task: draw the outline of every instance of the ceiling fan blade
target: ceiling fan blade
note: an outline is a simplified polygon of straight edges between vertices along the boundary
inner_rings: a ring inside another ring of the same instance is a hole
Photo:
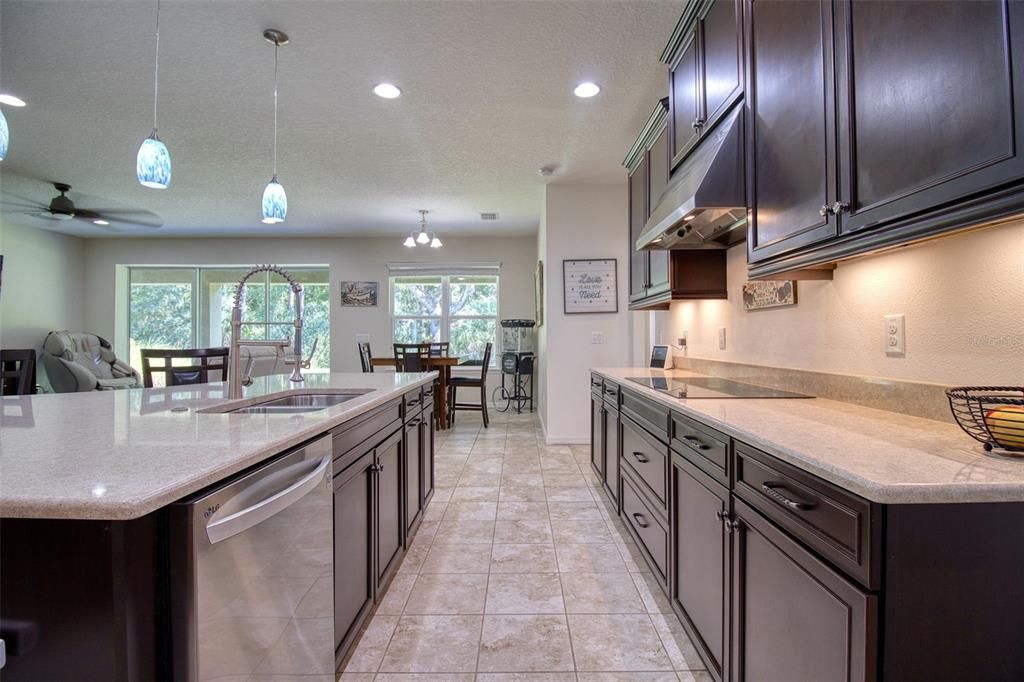
[[[146,212],[139,212],[145,214],[149,214],[138,218],[131,218],[88,210],[76,209],[76,214],[74,218],[95,224],[95,220],[100,220],[105,221],[110,224],[116,224],[122,226],[156,229],[163,226],[162,220],[154,214]],[[99,225],[102,227],[107,227],[110,225]]]
[[[15,212],[38,211],[42,211],[46,210],[46,206],[40,204],[25,202],[0,201],[0,211],[5,212]]]

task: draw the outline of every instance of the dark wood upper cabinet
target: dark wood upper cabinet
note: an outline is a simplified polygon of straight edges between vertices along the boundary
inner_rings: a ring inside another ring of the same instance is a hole
[[[693,3],[683,16],[662,56],[663,61],[669,64],[671,168],[675,169],[703,137],[743,94],[742,30],[742,6],[740,0],[700,0]]]
[[[749,4],[747,29],[752,41],[748,67],[748,196],[751,208],[747,245],[749,262],[755,262],[833,237],[838,233],[837,220],[828,208],[836,199],[836,135],[833,92],[832,3],[828,0],[755,0]]]
[[[660,198],[669,181],[669,141],[667,126],[655,139],[648,152],[647,166],[648,178],[648,217]],[[648,251],[648,287],[647,296],[653,295],[668,290],[671,284],[670,255],[669,251]]]
[[[635,250],[635,242],[642,232],[648,216],[647,189],[647,155],[643,155],[629,175],[629,237],[630,267],[629,280],[630,284],[629,295],[630,302],[642,299],[646,294],[648,279],[648,257],[647,252]]]
[[[670,66],[669,76],[670,82],[671,141],[672,167],[676,166],[696,144],[699,138],[702,119],[698,45],[698,33],[696,27],[685,40],[675,60]]]
[[[1019,4],[988,0],[981,2],[846,2],[836,5],[836,58],[840,84],[838,114],[841,137],[840,213],[841,232],[849,233],[875,226],[1004,184],[1024,177],[1024,144],[1021,85],[1015,98],[1013,83],[1019,77],[1023,46],[1011,39],[1010,5]]]
[[[732,527],[734,564],[732,668],[730,678],[734,680],[839,680],[858,682],[876,679],[877,596],[862,591],[804,549],[742,502],[735,501],[735,522]]]

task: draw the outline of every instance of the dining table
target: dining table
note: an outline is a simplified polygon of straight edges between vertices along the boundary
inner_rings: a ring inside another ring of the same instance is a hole
[[[451,367],[459,365],[459,357],[447,355],[445,356],[431,356],[422,358],[429,371],[438,371],[439,379],[437,406],[439,416],[438,423],[438,430],[447,430],[447,390]],[[397,367],[397,360],[392,356],[371,358],[371,364],[375,367]]]

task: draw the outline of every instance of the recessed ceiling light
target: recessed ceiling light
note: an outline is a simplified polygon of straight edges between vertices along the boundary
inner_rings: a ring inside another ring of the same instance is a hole
[[[97,220],[93,220],[93,224],[100,226],[106,226],[110,224],[109,221],[104,220],[100,219],[95,219]]]
[[[26,102],[18,97],[7,93],[0,93],[0,104],[4,104],[16,107],[22,107],[26,106]]]
[[[595,96],[600,92],[600,88],[597,84],[590,82],[582,82],[574,89],[574,93],[577,97],[584,98],[589,98]]]
[[[393,99],[398,98],[401,94],[401,90],[395,85],[388,83],[381,83],[373,87],[373,92],[380,97],[387,99]]]

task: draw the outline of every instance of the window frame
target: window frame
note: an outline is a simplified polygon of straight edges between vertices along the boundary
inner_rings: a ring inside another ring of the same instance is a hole
[[[419,272],[414,268],[397,270],[393,268],[389,271],[388,284],[390,327],[391,343],[396,343],[396,326],[399,320],[438,320],[440,342],[450,342],[452,321],[471,320],[494,320],[494,338],[489,368],[495,368],[500,350],[501,273],[499,267],[490,267],[473,272],[455,266],[449,269],[432,267]],[[439,277],[441,285],[440,315],[398,315],[395,311],[396,280],[408,277]],[[493,277],[495,286],[495,315],[451,315],[451,279],[459,276],[472,277]]]
[[[127,272],[126,310],[124,332],[124,348],[129,350],[130,356],[132,325],[132,300],[133,276],[134,272],[157,271],[178,271],[190,273],[191,305],[190,320],[191,328],[189,336],[191,348],[208,347],[212,345],[202,340],[204,336],[209,340],[214,332],[208,320],[203,320],[204,312],[208,317],[211,313],[209,301],[204,307],[204,286],[203,273],[211,271],[237,270],[241,273],[247,272],[256,266],[252,264],[213,265],[139,265],[125,265]],[[243,327],[263,327],[261,339],[267,339],[272,326],[293,326],[294,318],[283,320],[273,320],[268,318],[271,308],[271,288],[282,283],[269,281],[271,273],[261,272],[262,279],[250,279],[247,284],[263,285],[263,317],[261,321],[243,319]],[[322,286],[327,288],[327,316],[329,326],[331,318],[331,276],[329,264],[317,265],[282,265],[283,269],[293,274],[315,271],[325,273],[325,282],[303,283],[303,286]],[[327,351],[327,366],[317,371],[330,372],[330,341],[329,336],[325,343],[319,344]],[[142,282],[138,284],[160,284],[160,282]],[[185,284],[183,278],[176,284]],[[216,342],[214,346],[225,345]],[[216,283],[206,282],[207,286]]]

